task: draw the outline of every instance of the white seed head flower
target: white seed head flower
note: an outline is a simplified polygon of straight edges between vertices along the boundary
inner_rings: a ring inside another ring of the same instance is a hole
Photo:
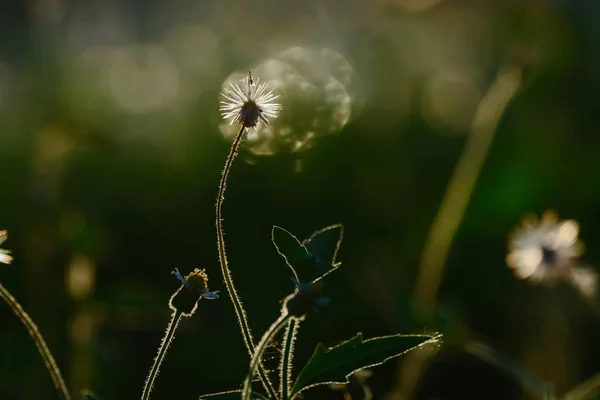
[[[13,258],[10,254],[10,250],[6,250],[0,249],[0,263],[9,264],[12,262]],[[7,231],[0,231],[0,246],[7,238]]]
[[[518,228],[511,234],[509,242],[509,252],[506,260],[509,267],[513,269],[516,276],[521,279],[529,279],[533,282],[543,282],[551,284],[563,279],[571,279],[576,268],[576,264],[579,257],[583,252],[583,245],[579,238],[579,224],[573,220],[565,220],[559,221],[556,213],[547,210],[539,221],[536,217],[526,217]]]
[[[221,101],[220,110],[224,119],[230,119],[230,125],[236,122],[242,125],[246,128],[251,128],[256,127],[261,120],[265,125],[269,123],[269,118],[276,118],[282,106],[274,101],[280,96],[273,94],[273,90],[269,89],[267,83],[259,83],[258,77],[255,81],[252,77],[251,71],[248,71],[247,77],[243,79],[241,84],[230,83],[230,88],[224,88],[222,94],[225,99]]]

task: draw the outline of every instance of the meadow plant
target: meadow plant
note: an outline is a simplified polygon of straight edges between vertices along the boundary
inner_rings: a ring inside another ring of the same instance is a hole
[[[59,395],[62,400],[70,400],[71,398],[61,373],[54,358],[37,326],[19,303],[4,286],[0,282],[0,298],[5,301],[27,330],[44,362],[47,369],[51,376],[54,385]],[[10,256],[10,251],[6,250],[0,249],[0,263],[9,264],[12,262],[12,256]],[[0,231],[0,245],[6,240],[8,236],[6,231]]]
[[[198,303],[202,298],[213,300],[218,298],[218,291],[212,292],[208,289],[208,276],[204,270],[196,269],[185,277],[182,276],[177,268],[171,272],[182,284],[178,290],[173,294],[169,302],[169,307],[172,311],[171,319],[168,325],[165,335],[162,340],[156,357],[143,390],[142,399],[146,400],[150,398],[151,391],[153,387],[155,379],[158,374],[161,364],[172,341],[176,330],[182,318],[191,316],[197,311]]]
[[[440,334],[392,335],[366,339],[359,333],[332,348],[319,344],[303,367],[294,368],[294,352],[297,332],[313,312],[325,312],[330,301],[326,294],[326,284],[342,264],[336,259],[343,239],[344,227],[339,223],[318,230],[305,240],[298,240],[294,234],[278,226],[272,226],[271,242],[290,272],[290,294],[283,299],[279,315],[256,344],[249,326],[248,317],[236,288],[227,258],[224,236],[222,208],[229,174],[246,132],[267,124],[284,109],[277,101],[279,97],[265,83],[261,83],[249,72],[240,84],[232,83],[224,91],[220,109],[225,119],[240,126],[227,156],[219,185],[216,206],[216,230],[220,269],[240,328],[242,339],[250,357],[248,370],[240,389],[200,396],[200,399],[285,400],[303,397],[306,389],[327,384],[332,390],[340,390],[346,400],[371,399],[373,395],[365,382],[373,372],[371,368],[409,352],[429,346],[438,347],[441,338]],[[507,262],[517,277],[536,283],[554,284],[560,280],[570,281],[587,299],[596,293],[597,278],[590,268],[579,263],[582,247],[579,238],[579,225],[573,220],[560,221],[554,212],[548,212],[539,220],[528,217],[510,237]],[[169,300],[171,318],[142,391],[142,400],[149,399],[161,365],[182,319],[194,315],[201,299],[213,300],[219,298],[218,291],[209,290],[207,272],[197,269],[184,276],[175,268],[172,273],[181,284]],[[467,193],[471,191],[488,148],[500,114],[519,86],[520,72],[511,70],[500,77],[495,90],[502,93],[489,96],[486,104],[497,104],[500,110],[492,117],[481,111],[491,122],[487,125],[474,125],[477,141],[469,147],[477,157],[465,156],[467,166],[475,167],[475,173],[465,166],[456,173],[458,181],[467,182]],[[417,282],[419,299],[428,302],[434,299],[441,277],[441,268],[449,245],[463,213],[469,196],[453,201],[453,191],[449,189],[448,204],[461,204],[454,206],[443,206],[440,213],[444,215],[454,209],[454,217],[447,228],[431,228],[444,234],[432,234],[431,243],[443,242],[441,254],[424,263],[420,277]],[[24,325],[38,348],[60,397],[65,400],[71,399],[59,369],[36,325],[6,288],[0,283],[0,295]],[[468,351],[527,384],[546,398],[555,398],[541,381],[526,372],[513,362],[485,345],[471,343]],[[582,400],[600,388],[600,373],[566,394],[564,400]],[[264,367],[265,352],[275,344],[279,351],[278,376]],[[10,264],[13,258],[8,250],[0,250],[0,263]],[[86,390],[81,396],[89,400],[97,398]],[[0,245],[7,239],[6,231],[0,231]],[[439,247],[428,244],[425,254]],[[261,386],[253,385],[257,376]],[[282,340],[275,341],[282,331]],[[498,97],[495,103],[489,99]]]
[[[248,319],[239,295],[235,289],[230,268],[227,261],[222,223],[222,207],[227,180],[234,159],[238,152],[243,135],[247,130],[256,128],[260,123],[269,124],[268,118],[275,118],[283,107],[274,101],[279,99],[266,84],[254,79],[250,71],[240,84],[230,83],[230,87],[223,89],[221,107],[223,117],[230,120],[230,124],[237,123],[241,125],[228,154],[219,186],[216,209],[217,243],[222,274],[240,326],[244,343],[251,356],[250,367],[241,391],[241,399],[248,400],[252,398],[292,399],[309,387],[334,383],[347,383],[348,376],[357,371],[383,362],[423,345],[439,342],[439,335],[396,336],[376,338],[363,342],[362,334],[327,351],[321,346],[317,348],[314,354],[292,385],[291,378],[294,344],[299,325],[311,310],[327,305],[329,299],[324,296],[323,278],[342,264],[336,262],[336,255],[342,240],[343,229],[341,225],[334,225],[315,232],[309,239],[299,242],[294,235],[279,227],[273,227],[272,241],[291,269],[294,291],[284,299],[280,315],[255,345],[249,326]],[[279,332],[285,328],[279,368],[279,390],[275,390],[270,377],[263,364],[264,352]],[[233,391],[200,397],[204,399],[214,398],[239,397],[238,391]],[[265,393],[252,392],[252,380],[257,373]]]

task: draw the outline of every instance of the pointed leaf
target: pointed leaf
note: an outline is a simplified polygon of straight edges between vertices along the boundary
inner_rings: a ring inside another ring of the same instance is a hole
[[[199,396],[199,400],[239,400],[241,397],[241,390],[233,390],[229,391],[211,394]],[[252,392],[251,397],[253,399],[267,400],[267,398],[260,394]]]
[[[334,383],[344,384],[348,382],[347,378],[353,373],[362,369],[381,364],[388,360],[399,356],[411,350],[419,348],[426,344],[432,344],[439,343],[441,335],[395,335],[363,340],[362,334],[358,333],[354,338],[326,350],[320,343],[317,347],[313,355],[299,375],[291,392],[291,397],[308,388],[320,385]]]
[[[285,259],[287,264],[291,268],[295,278],[301,282],[316,282],[340,266],[341,264],[336,261],[336,256],[342,240],[343,232],[343,226],[340,224],[335,224],[324,228],[313,233],[311,237],[301,242],[292,234],[284,229],[276,226],[273,227],[272,235],[272,239],[278,251]]]
[[[316,270],[314,272],[317,281],[340,266],[336,261],[336,257],[343,238],[343,225],[339,224],[335,224],[324,228],[313,233],[310,238],[306,239],[302,243],[311,255],[318,258],[318,262],[315,263]]]
[[[279,254],[283,256],[287,264],[291,269],[296,279],[299,280],[297,272],[298,269],[305,269],[304,264],[306,264],[309,258],[309,254],[307,250],[298,240],[295,236],[286,230],[277,226],[273,226],[272,233],[272,240]]]

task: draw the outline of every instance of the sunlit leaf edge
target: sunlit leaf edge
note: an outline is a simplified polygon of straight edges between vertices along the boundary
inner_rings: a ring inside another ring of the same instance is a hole
[[[276,229],[279,230],[288,235],[292,238],[298,243],[299,247],[303,248],[307,255],[309,254],[308,251],[303,244],[299,241],[295,235],[283,228],[278,226],[274,225],[272,229],[272,241],[277,251],[284,259],[287,264],[291,270],[296,280],[299,280],[298,274],[294,268],[289,261],[287,256],[282,252],[276,242],[275,237],[275,233]]]
[[[306,249],[306,244],[313,240],[316,236],[329,230],[340,228],[340,235],[337,241],[333,256],[332,268],[325,273],[316,278],[313,282],[317,282],[327,276],[331,273],[339,268],[343,264],[340,262],[336,262],[337,254],[341,245],[343,238],[344,230],[344,226],[340,223],[330,225],[314,232],[310,237],[302,241],[301,243]]]
[[[427,345],[436,344],[440,344],[441,342],[442,334],[436,333],[431,335],[421,334],[401,334],[381,336],[365,340],[364,341],[362,333],[359,332],[353,337],[347,340],[327,349],[320,343],[318,345],[307,363],[296,378],[296,382],[290,392],[290,399],[294,399],[297,395],[306,390],[314,387],[331,384],[349,384],[348,377],[358,371],[368,368],[380,365],[390,360]],[[359,339],[361,344],[367,343],[371,341],[385,339],[395,337],[418,337],[429,338],[421,343],[404,351],[388,357],[379,362],[366,365],[355,369],[346,374],[344,381],[332,380],[333,381],[320,382],[299,388],[297,384],[304,371],[307,367],[309,362],[316,356],[317,352],[321,351],[326,354],[354,340]]]
[[[310,237],[304,240],[300,243],[304,246],[308,243],[312,241],[316,236],[325,232],[333,229],[340,228],[340,235],[335,248],[333,256],[333,260],[335,261],[343,238],[344,231],[344,227],[342,223],[337,223],[325,227],[312,233]],[[334,261],[334,265],[336,264]]]
[[[241,395],[241,390],[230,390],[232,391],[227,391],[209,394],[207,395],[201,395],[198,400],[222,399],[224,400],[229,399],[239,399]],[[254,399],[268,400],[267,398],[260,394],[254,392],[251,394],[251,398]]]

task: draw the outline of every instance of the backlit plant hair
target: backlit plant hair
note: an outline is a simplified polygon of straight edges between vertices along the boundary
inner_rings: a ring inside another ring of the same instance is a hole
[[[261,123],[265,124],[269,122],[268,118],[275,118],[281,108],[279,104],[274,102],[278,97],[271,92],[266,83],[259,83],[252,78],[251,70],[240,84],[230,83],[230,88],[225,88],[222,93],[223,98],[220,109],[225,119],[230,119],[230,124],[237,123],[241,126],[235,137],[226,160],[218,190],[216,209],[216,220],[217,242],[221,270],[230,299],[231,298],[241,331],[244,343],[250,356],[254,355],[255,345],[242,302],[236,291],[231,272],[228,265],[222,223],[222,208],[227,181],[233,161],[237,154],[245,131],[254,128]],[[258,366],[259,377],[265,389],[271,396],[275,396],[275,390],[261,362]]]
[[[174,338],[174,335],[182,318],[192,316],[196,311],[198,306],[198,302],[203,298],[212,300],[218,298],[218,291],[214,292],[209,291],[208,286],[208,277],[205,271],[197,269],[184,277],[180,274],[177,268],[171,272],[179,279],[182,284],[176,292],[171,297],[169,303],[169,307],[172,311],[171,319],[167,327],[165,335],[161,341],[157,355],[145,383],[142,395],[142,400],[149,400],[156,376],[157,376],[168,349]]]
[[[5,301],[27,330],[44,362],[59,396],[63,400],[70,400],[71,398],[61,373],[54,358],[37,326],[10,292],[0,283],[0,297]],[[12,262],[12,256],[10,256],[10,251],[0,249],[0,263],[9,264]],[[8,236],[6,231],[0,231],[0,245],[6,240]]]

